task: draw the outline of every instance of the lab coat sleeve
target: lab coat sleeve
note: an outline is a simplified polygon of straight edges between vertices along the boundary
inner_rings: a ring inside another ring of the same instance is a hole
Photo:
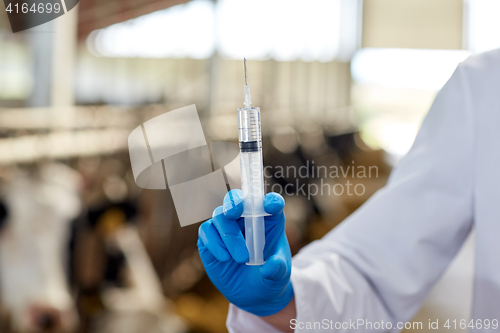
[[[401,331],[395,327],[398,323],[410,320],[420,307],[431,288],[441,275],[462,245],[472,226],[473,192],[474,118],[472,112],[465,64],[461,64],[437,96],[424,122],[410,151],[391,174],[387,185],[366,202],[363,206],[323,238],[306,246],[293,259],[292,280],[297,308],[297,319],[296,332],[318,331],[305,328],[307,323],[324,323],[325,319],[333,322],[333,332],[349,332],[379,331],[363,325],[354,330],[351,322],[361,320],[374,323],[391,322],[393,332]],[[247,332],[244,328],[261,320],[231,305],[227,324],[231,332]],[[343,323],[344,329],[335,329],[335,322]]]

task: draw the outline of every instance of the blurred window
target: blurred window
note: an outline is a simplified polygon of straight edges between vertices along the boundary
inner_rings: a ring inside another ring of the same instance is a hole
[[[431,105],[437,91],[444,85],[460,62],[464,60],[472,53],[480,53],[500,47],[500,21],[498,17],[500,10],[500,0],[464,0],[462,28],[464,35],[463,49],[450,50],[420,48],[423,38],[409,36],[405,41],[411,48],[363,48],[355,54],[351,66],[353,81],[352,100],[358,116],[362,137],[371,147],[384,149],[397,159],[405,154],[410,148],[423,118]],[[381,36],[387,39],[393,36],[386,33]],[[381,3],[388,3],[391,1],[376,0]],[[365,26],[364,31],[371,30],[370,26]],[[425,34],[432,33],[424,29]],[[382,10],[372,5],[373,9]],[[443,48],[450,45],[444,43]],[[370,20],[363,22],[369,24]]]
[[[271,57],[279,61],[288,61],[298,59],[309,61],[317,60],[328,61],[334,60],[339,51],[340,17],[341,0],[311,0],[306,2],[300,1],[278,0],[255,0],[251,1],[237,0],[221,0],[218,5],[217,12],[217,29],[219,49],[222,55],[233,58],[265,59]]]
[[[357,52],[352,61],[351,68],[354,83],[352,97],[360,122],[361,136],[372,148],[383,148],[397,159],[405,154],[410,149],[421,122],[432,102],[436,93],[446,82],[451,76],[457,65],[468,57],[470,53],[464,50],[401,49],[365,48]]]
[[[434,91],[439,90],[451,76],[459,62],[463,61],[469,55],[468,51],[459,50],[404,49],[365,48],[357,52],[352,62],[351,69],[354,81],[361,84],[374,84],[391,87],[413,88]]]
[[[13,38],[11,39],[3,38],[0,34],[0,100],[22,100],[28,97],[31,91],[32,84],[31,67],[32,58],[27,45],[20,41]]]
[[[360,0],[311,0],[307,2],[284,0],[221,0],[216,3],[206,0],[196,0],[185,4],[179,5],[91,32],[88,39],[88,48],[95,55],[111,57],[178,58],[192,58],[199,59],[211,57],[216,48],[223,57],[238,59],[245,58],[261,60],[271,58],[281,61],[301,60],[308,61],[331,61],[335,59],[349,60],[357,47],[359,39]]]
[[[500,1],[496,0],[469,0],[465,2],[468,9],[467,21],[467,33],[468,37],[467,44],[467,48],[474,53],[483,52],[494,49],[500,48],[500,21],[499,17],[500,13]]]
[[[92,32],[87,39],[87,45],[90,51],[96,56],[117,57],[164,58],[191,58],[198,59],[207,58],[212,55],[214,46],[214,7],[212,2],[207,0],[197,0],[152,13],[98,30]]]

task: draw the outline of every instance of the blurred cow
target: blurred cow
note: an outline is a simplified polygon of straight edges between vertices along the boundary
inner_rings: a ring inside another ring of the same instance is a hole
[[[76,300],[80,310],[81,331],[97,333],[119,332],[124,333],[177,333],[186,332],[187,328],[181,318],[175,314],[172,301],[165,297],[161,280],[143,241],[144,236],[148,231],[147,217],[152,215],[137,207],[137,196],[141,193],[135,183],[130,169],[120,160],[120,155],[108,158],[99,158],[79,159],[78,169],[83,177],[85,185],[82,196],[87,212],[84,224],[79,222],[75,233],[73,263],[73,283],[78,287],[79,295]],[[165,260],[176,261],[176,257],[167,251],[161,251],[160,255]],[[166,207],[166,202],[155,202],[155,206]],[[127,153],[121,157],[128,163],[129,157]],[[160,215],[162,223],[166,223],[166,215]],[[195,245],[194,240],[188,244]]]
[[[7,213],[0,235],[0,283],[1,301],[10,313],[12,330],[19,332],[69,332],[76,328],[78,319],[73,300],[70,294],[67,280],[68,244],[70,236],[70,222],[80,213],[81,203],[78,192],[80,184],[79,175],[70,168],[60,164],[47,164],[28,172],[13,172],[5,181],[2,187],[2,197]]]

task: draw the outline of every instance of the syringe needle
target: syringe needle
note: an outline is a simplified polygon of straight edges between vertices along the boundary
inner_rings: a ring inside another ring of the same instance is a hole
[[[252,105],[250,93],[250,89],[248,85],[247,78],[246,59],[245,57],[244,59],[244,67],[245,77],[244,96],[244,104],[246,107],[250,107],[251,103]]]
[[[245,85],[248,85],[247,80],[247,75],[246,62],[246,58],[244,58],[244,65],[245,81]]]

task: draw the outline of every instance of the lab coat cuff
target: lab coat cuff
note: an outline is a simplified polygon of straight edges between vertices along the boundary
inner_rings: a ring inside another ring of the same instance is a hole
[[[299,269],[292,269],[291,281],[293,288],[296,307],[296,314],[295,323],[304,322],[309,320],[314,317],[311,311],[314,307],[310,305],[315,304],[315,296],[311,294],[310,289],[308,293],[307,282],[307,277],[303,276],[303,275]],[[294,333],[295,332],[299,332],[299,329],[295,329]],[[293,322],[289,323],[292,327]]]
[[[227,328],[230,333],[264,332],[275,333],[279,333],[281,332],[266,322],[260,317],[245,311],[239,308],[232,304],[230,304],[229,311],[226,323]]]

